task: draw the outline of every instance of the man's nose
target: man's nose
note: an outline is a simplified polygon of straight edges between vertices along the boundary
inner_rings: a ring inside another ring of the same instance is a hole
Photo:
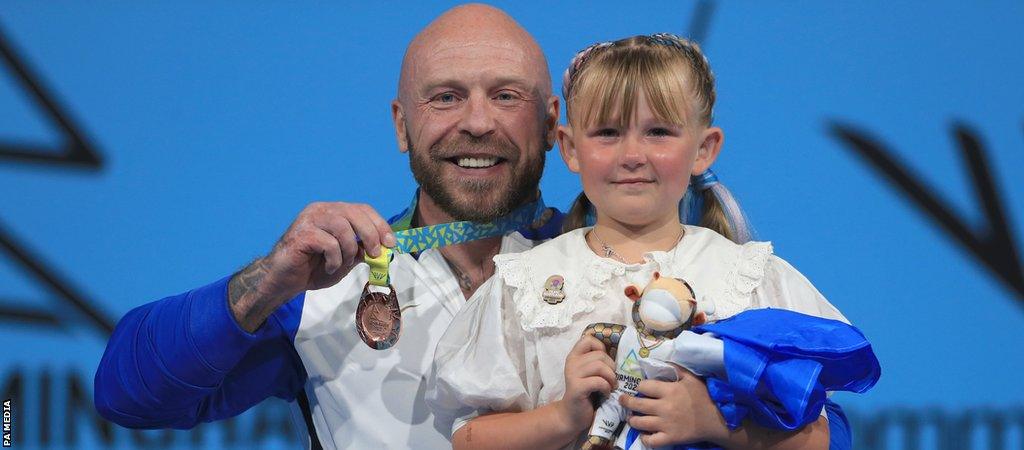
[[[495,131],[496,123],[494,114],[495,112],[486,95],[474,95],[471,95],[466,103],[460,123],[460,132],[466,133],[474,137],[482,137]]]

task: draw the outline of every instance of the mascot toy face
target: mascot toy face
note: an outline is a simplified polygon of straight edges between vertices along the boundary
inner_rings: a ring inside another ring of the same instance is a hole
[[[678,330],[675,334],[691,327],[700,325],[706,322],[706,315],[702,312],[697,312],[697,304],[693,291],[685,281],[676,278],[662,277],[659,272],[654,272],[652,281],[641,290],[634,286],[630,286],[625,289],[625,295],[633,301],[638,303],[638,310],[639,316],[647,332],[672,332]]]

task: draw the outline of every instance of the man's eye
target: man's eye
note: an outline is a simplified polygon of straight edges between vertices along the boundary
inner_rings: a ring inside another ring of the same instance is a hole
[[[494,98],[500,101],[509,101],[516,100],[518,97],[514,94],[510,92],[499,92]]]
[[[438,95],[434,97],[434,101],[444,104],[451,104],[456,102],[459,98],[453,93],[448,92],[444,93]]]

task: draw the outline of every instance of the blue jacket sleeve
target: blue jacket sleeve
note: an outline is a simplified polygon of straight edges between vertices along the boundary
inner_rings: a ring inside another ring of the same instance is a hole
[[[830,450],[852,450],[852,434],[850,429],[850,425],[841,407],[836,403],[828,399],[825,404],[825,409],[829,425],[830,439]]]
[[[197,424],[235,416],[271,396],[292,401],[303,387],[307,376],[293,344],[305,295],[299,295],[280,308],[254,333],[245,332],[236,322],[227,304],[228,277],[208,285],[135,308],[120,320],[108,343],[94,379],[94,399],[97,410],[104,418],[123,426],[133,428],[192,428]]]

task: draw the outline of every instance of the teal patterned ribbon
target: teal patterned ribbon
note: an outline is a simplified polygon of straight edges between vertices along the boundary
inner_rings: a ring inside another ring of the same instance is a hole
[[[392,250],[396,253],[417,253],[425,250],[502,235],[523,228],[541,220],[547,208],[539,197],[538,200],[519,207],[511,213],[492,222],[484,223],[465,221],[447,223],[395,231],[397,244]]]

